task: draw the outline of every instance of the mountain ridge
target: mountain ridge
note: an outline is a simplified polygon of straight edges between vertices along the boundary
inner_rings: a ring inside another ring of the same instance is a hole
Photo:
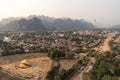
[[[7,19],[8,18],[1,20],[0,25],[1,23],[2,29],[0,26],[1,30],[7,31],[11,30],[10,31],[14,30],[17,31],[21,30],[20,31],[24,30],[22,31],[36,30],[34,31],[39,30],[56,30],[54,29],[59,30],[71,30],[86,29],[93,29],[96,27],[91,23],[82,19],[80,20],[75,20],[68,18],[55,18],[42,15],[38,16],[34,15],[31,15],[27,17],[22,18],[24,17],[20,17],[16,18],[12,17]],[[32,19],[36,18],[36,20],[34,20]]]
[[[40,19],[39,19],[35,17],[33,19],[29,19],[29,20],[23,18],[19,20],[15,20],[10,22],[11,23],[6,24],[1,27],[0,26],[0,31],[36,31],[45,30],[45,28]]]

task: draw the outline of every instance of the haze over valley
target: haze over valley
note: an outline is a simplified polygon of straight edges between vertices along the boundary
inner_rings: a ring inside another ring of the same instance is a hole
[[[120,14],[120,0],[0,0],[0,80],[120,80]]]

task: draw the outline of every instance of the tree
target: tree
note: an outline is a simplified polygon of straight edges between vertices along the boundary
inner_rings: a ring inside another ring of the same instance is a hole
[[[83,60],[80,60],[76,63],[78,64],[82,64],[83,62]]]
[[[98,80],[101,80],[102,77],[107,74],[111,74],[110,73],[109,67],[107,61],[106,63],[104,59],[103,61],[101,61],[98,67],[97,72],[97,76]]]
[[[115,75],[120,76],[120,59],[116,59],[114,62],[115,70],[114,69],[115,73],[114,71]]]
[[[61,69],[59,70],[59,74],[62,80],[66,79],[65,78],[65,75],[66,71],[67,70]]]
[[[62,52],[59,50],[55,49],[51,49],[48,54],[49,57],[53,59],[63,57],[65,56],[64,52]]]
[[[92,71],[90,71],[89,74],[90,76],[90,80],[97,80],[96,73],[94,70]]]
[[[95,65],[97,69],[99,65],[102,60],[104,60],[104,56],[100,55],[98,55],[96,59],[96,65]]]
[[[8,48],[4,47],[2,53],[3,56],[9,55],[9,51]]]
[[[54,76],[54,80],[62,80],[60,76],[59,75],[55,75],[57,76]]]
[[[57,72],[56,68],[52,68],[47,74],[46,79],[49,80],[54,80],[54,77]]]
[[[115,75],[120,76],[120,65],[119,63],[116,67],[115,65]]]
[[[112,77],[109,75],[104,75],[102,79],[100,80],[112,80]]]

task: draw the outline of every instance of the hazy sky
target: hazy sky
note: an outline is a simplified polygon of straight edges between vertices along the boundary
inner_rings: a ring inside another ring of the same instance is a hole
[[[82,18],[95,24],[99,26],[106,26],[111,25],[120,24],[120,0],[0,0],[0,19],[10,17],[21,17],[32,15],[44,15],[52,17],[67,17],[75,19],[80,19]],[[96,22],[94,21],[95,19],[96,21]]]

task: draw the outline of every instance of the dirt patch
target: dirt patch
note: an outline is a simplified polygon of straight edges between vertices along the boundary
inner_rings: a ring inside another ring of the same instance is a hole
[[[28,54],[20,54],[14,55],[4,56],[0,56],[0,65],[2,65],[12,63],[18,62],[24,59],[32,59],[42,57],[46,57],[47,55],[47,53],[30,53]]]
[[[101,45],[101,49],[104,51],[110,51],[109,42],[111,41],[111,37],[107,37],[107,38],[104,42],[102,47]]]
[[[60,61],[61,67],[62,68],[66,70],[70,69],[70,67],[71,69],[73,65],[77,63],[77,61],[75,60],[62,60]]]
[[[43,53],[33,53],[31,54],[26,54],[18,55],[4,56],[2,57],[1,55],[0,60],[0,67],[2,67],[4,71],[6,71],[12,75],[18,76],[26,79],[29,80],[29,79],[36,80],[39,78],[42,80],[45,80],[45,78],[47,74],[48,71],[50,71],[51,67],[53,63],[53,62],[48,56],[47,58],[47,54]],[[77,61],[75,60],[62,60],[60,61],[61,67],[62,68],[64,68],[66,70],[70,69],[74,64],[76,64]],[[15,66],[19,66],[20,62],[24,59],[26,59],[32,64],[34,64],[34,66],[32,67],[22,69]]]
[[[104,41],[103,45],[102,45],[93,49],[97,50],[95,51],[111,51],[109,46],[109,42],[110,42],[112,38],[109,36],[104,40]]]
[[[15,65],[19,65],[20,62],[10,63],[11,64],[0,65],[1,68],[2,66],[3,70],[8,71],[12,74],[16,75],[20,77],[27,78],[25,77],[30,78],[31,78],[35,80],[37,80],[38,77],[42,79],[43,80],[45,80],[45,76],[46,76],[48,71],[51,69],[52,61],[50,58],[46,57],[38,57],[40,58],[28,59],[30,62],[31,63],[35,65],[34,67],[27,68],[23,69],[19,68],[16,68]]]

